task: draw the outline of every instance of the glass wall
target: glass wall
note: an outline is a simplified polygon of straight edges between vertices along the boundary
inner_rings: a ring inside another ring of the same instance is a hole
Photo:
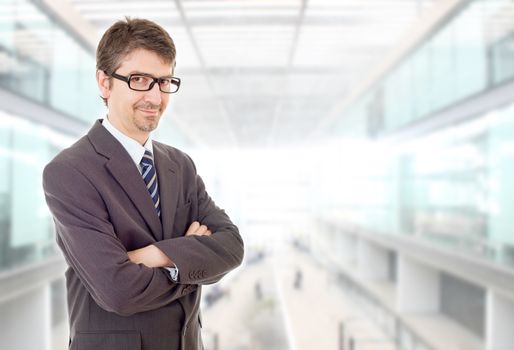
[[[44,104],[80,120],[91,122],[100,116],[103,108],[97,90],[95,78],[95,70],[94,49],[81,45],[77,39],[68,33],[37,6],[37,2],[26,0],[3,0],[0,5],[0,87],[11,91]]]
[[[0,226],[0,270],[12,268],[18,265],[42,260],[56,253],[53,224],[44,199],[41,182],[43,169],[46,164],[58,151],[72,142],[71,138],[52,131],[43,126],[28,122],[22,119],[0,112],[0,164]]]
[[[469,115],[469,121],[440,130],[416,140],[387,146],[370,141],[406,129],[420,119],[428,119],[439,111],[491,90],[514,79],[514,2],[506,0],[475,0],[469,2],[428,37],[423,40],[387,74],[351,104],[334,126],[343,142],[343,148],[358,149],[361,160],[342,152],[334,156],[341,160],[342,171],[336,175],[330,174],[323,185],[328,193],[332,190],[330,210],[362,227],[377,232],[418,236],[444,246],[458,249],[514,267],[514,236],[511,231],[514,226],[514,200],[512,200],[514,171],[513,147],[514,131],[514,106],[503,106],[482,115]],[[350,144],[356,139],[369,141]]]
[[[514,266],[514,237],[512,233],[514,205],[514,181],[514,104],[472,118],[467,122],[435,132],[418,139],[398,144],[387,144],[369,141],[343,141],[330,159],[337,159],[339,167],[319,165],[321,182],[320,192],[330,205],[319,203],[318,215],[329,213],[371,232],[416,236],[445,247],[464,252],[510,266]]]
[[[341,120],[336,126],[341,134],[348,135],[350,130],[355,130],[355,122],[359,115],[366,115],[358,123],[369,124],[370,118],[374,121],[371,133],[369,125],[360,129],[367,131],[362,135],[371,136],[392,132],[417,120],[427,118],[441,110],[513,79],[514,75],[514,22],[512,18],[514,11],[514,2],[506,0],[475,0],[469,2],[461,11],[428,38],[424,40],[389,72],[372,88],[341,116]],[[371,102],[361,103],[366,100]]]
[[[487,174],[484,136],[479,136],[454,144],[433,145],[407,155],[402,155],[398,157],[399,172],[398,181],[403,184],[399,199],[402,217],[401,232],[407,234],[418,234],[439,242],[450,244],[464,244],[464,240],[477,246],[473,249],[479,249],[486,235],[487,192],[486,183]]]
[[[3,0],[0,4],[0,88],[11,92],[68,115],[70,119],[76,119],[90,123],[101,115],[103,107],[97,91],[95,76],[95,63],[92,48],[87,47],[69,33],[44,10],[38,2],[27,0]],[[71,143],[71,138],[53,131],[44,126],[27,121],[21,117],[7,114],[0,111],[0,271],[24,264],[39,261],[56,254],[53,224],[44,200],[41,183],[42,170],[48,161],[61,149]]]

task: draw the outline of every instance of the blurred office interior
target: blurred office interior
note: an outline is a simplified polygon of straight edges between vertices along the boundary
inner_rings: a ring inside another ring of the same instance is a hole
[[[246,242],[245,263],[216,285],[204,287],[202,332],[206,350],[349,350],[514,350],[514,1],[507,0],[0,0],[0,350],[64,350],[68,344],[64,259],[55,245],[53,223],[41,190],[41,170],[54,155],[86,132],[95,120],[106,115],[95,82],[95,47],[104,30],[124,15],[155,20],[169,31],[178,48],[176,75],[182,79],[181,91],[174,96],[154,138],[184,150],[193,157],[212,197],[236,222]]]

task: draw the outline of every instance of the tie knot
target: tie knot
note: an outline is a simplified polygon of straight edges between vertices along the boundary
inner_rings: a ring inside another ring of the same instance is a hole
[[[144,165],[152,165],[153,167],[153,157],[152,153],[148,150],[145,150],[145,152],[141,160],[141,164]]]

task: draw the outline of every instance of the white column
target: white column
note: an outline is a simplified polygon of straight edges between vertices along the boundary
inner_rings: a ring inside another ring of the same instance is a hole
[[[50,350],[50,335],[51,331],[49,285],[34,289],[15,298],[0,304],[0,349]]]
[[[486,350],[512,350],[514,342],[514,333],[513,329],[514,321],[514,300],[490,290],[488,290],[487,297],[486,328]]]
[[[361,278],[374,281],[383,281],[388,279],[389,271],[389,264],[388,251],[385,249],[367,241],[361,238],[358,240],[357,251],[358,273]]]
[[[398,255],[397,292],[397,298],[396,303],[398,312],[438,312],[440,305],[440,276],[437,270],[402,255]]]

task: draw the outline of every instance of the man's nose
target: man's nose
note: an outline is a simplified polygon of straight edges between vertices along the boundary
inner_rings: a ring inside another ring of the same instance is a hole
[[[161,91],[160,91],[158,83],[155,83],[149,91],[146,91],[145,96],[145,101],[150,102],[153,104],[159,105],[161,102],[162,98]]]

